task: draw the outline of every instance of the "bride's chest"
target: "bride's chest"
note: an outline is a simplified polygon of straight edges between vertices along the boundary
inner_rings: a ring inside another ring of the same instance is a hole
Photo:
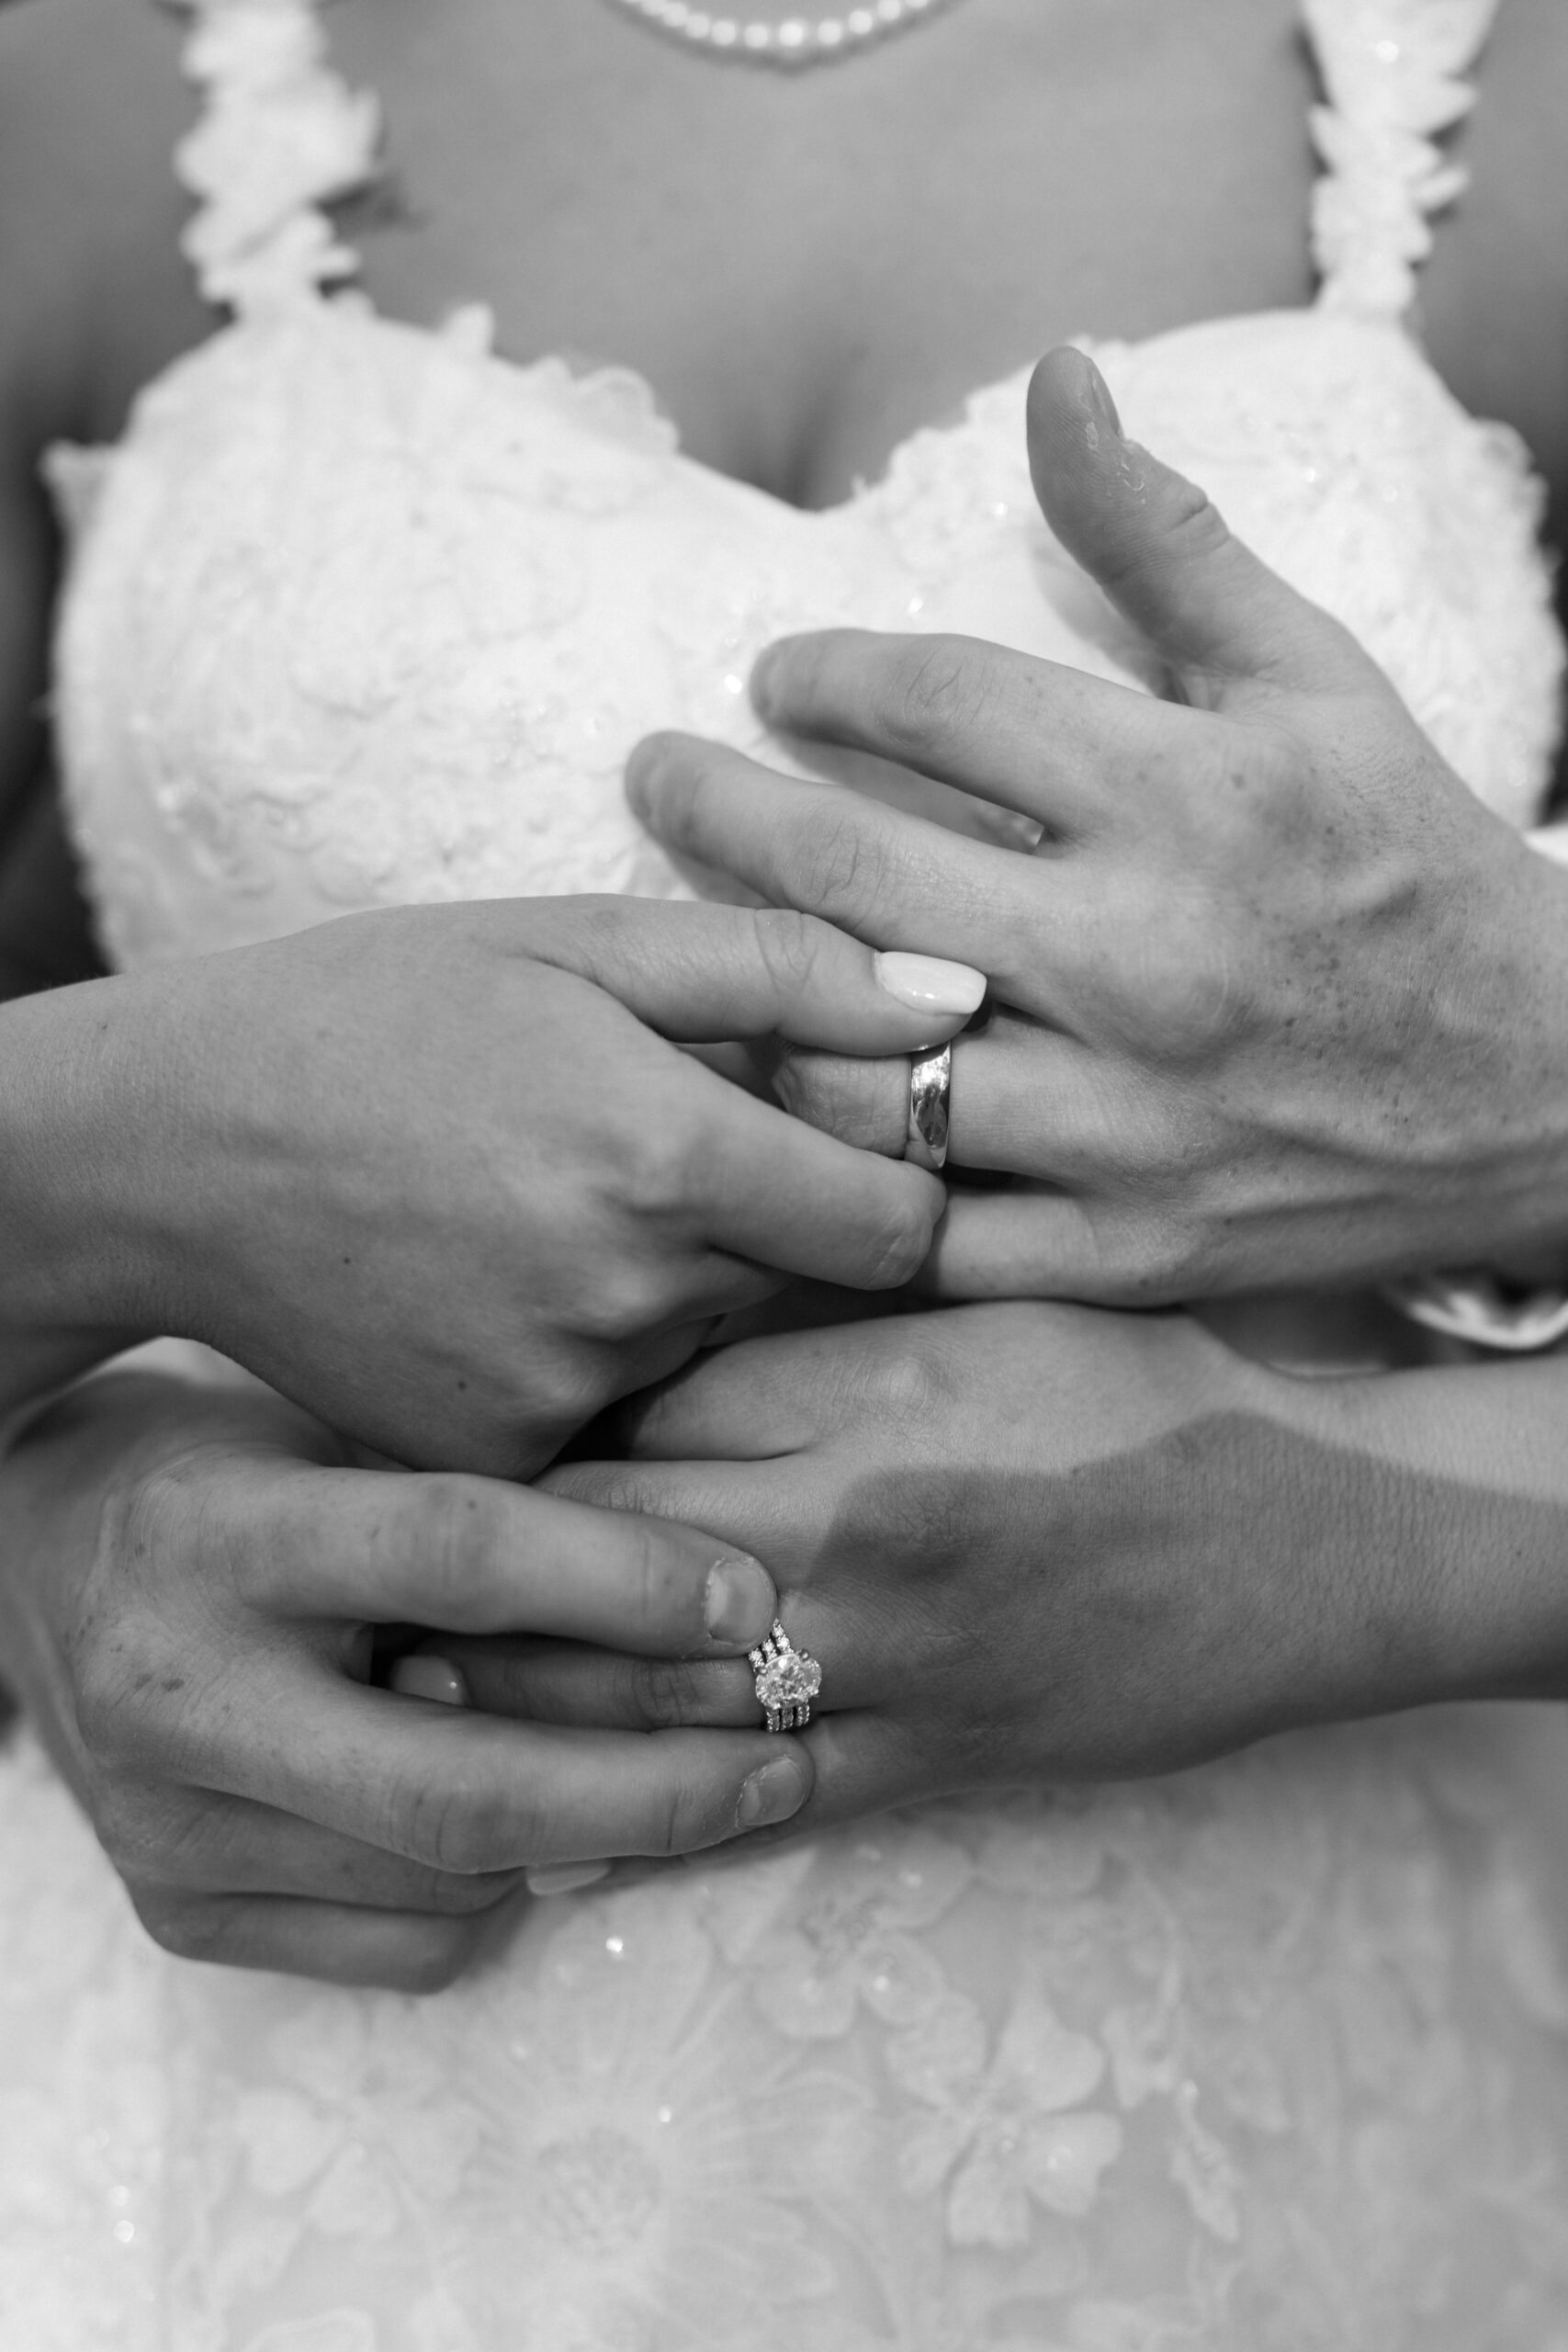
[[[502,348],[524,361],[551,350],[632,365],[650,381],[694,456],[808,506],[840,497],[915,427],[1076,332],[1140,337],[1186,321],[1296,303],[1307,294],[1307,105],[1312,86],[1292,0],[961,0],[944,17],[854,62],[793,78],[687,56],[601,0],[344,1],[330,17],[335,60],[385,106],[391,178],[378,207],[351,223],[370,292],[385,313],[432,324],[457,301],[483,299],[495,310]]]
[[[1132,683],[1154,684],[1146,659],[1043,528],[1028,481],[1021,375],[976,394],[961,426],[912,435],[878,484],[825,512],[803,512],[683,457],[639,382],[623,371],[574,379],[558,360],[524,372],[487,354],[481,316],[434,336],[310,298],[218,338],[146,394],[121,447],[58,468],[79,526],[60,639],[56,699],[66,788],[112,952],[125,964],[224,947],[377,903],[587,890],[678,891],[688,886],[633,822],[620,786],[626,754],[645,731],[674,725],[786,757],[762,740],[745,696],[750,661],[774,635],[823,625],[964,631]],[[1359,632],[1471,783],[1517,820],[1532,809],[1552,730],[1558,661],[1525,482],[1508,449],[1463,417],[1397,331],[1300,311],[1223,322],[1099,353],[1132,430],[1213,489],[1236,526],[1278,567]]]

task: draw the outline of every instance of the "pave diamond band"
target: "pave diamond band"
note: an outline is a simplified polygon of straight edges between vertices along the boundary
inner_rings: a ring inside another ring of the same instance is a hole
[[[804,1731],[810,1720],[811,1702],[820,1690],[822,1677],[820,1664],[807,1654],[795,1649],[777,1618],[768,1637],[749,1653],[758,1703],[763,1708],[769,1732]]]

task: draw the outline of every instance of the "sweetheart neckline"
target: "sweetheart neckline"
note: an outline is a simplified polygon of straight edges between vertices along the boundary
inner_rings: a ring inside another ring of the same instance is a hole
[[[353,287],[333,296],[313,288],[310,311],[338,325],[351,323],[479,360],[525,389],[538,378],[591,399],[596,390],[617,389],[645,434],[682,468],[742,497],[807,524],[840,519],[856,514],[886,491],[907,454],[925,442],[955,442],[973,428],[977,406],[1028,383],[1038,359],[976,385],[963,394],[957,413],[918,424],[890,447],[874,478],[857,477],[847,493],[823,506],[804,506],[692,453],[678,422],[664,406],[649,377],[632,363],[607,359],[580,370],[566,353],[551,351],[524,361],[497,347],[494,307],[481,300],[460,303],[434,326],[383,312],[361,287]],[[1444,379],[1400,322],[1351,317],[1314,302],[1255,311],[1219,313],[1137,338],[1074,335],[1048,347],[1076,349],[1099,364],[1106,354],[1144,353],[1190,337],[1283,322],[1325,324],[1394,338],[1440,383]],[[301,312],[291,304],[285,313],[253,312],[220,329],[213,343]],[[626,430],[605,426],[619,438],[630,438]]]

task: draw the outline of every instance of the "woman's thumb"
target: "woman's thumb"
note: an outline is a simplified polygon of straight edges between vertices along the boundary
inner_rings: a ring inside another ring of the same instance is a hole
[[[1365,658],[1339,625],[1286,584],[1233,535],[1205,492],[1124,435],[1113,401],[1100,371],[1085,355],[1066,346],[1046,355],[1034,372],[1027,397],[1031,471],[1041,507],[1058,539],[1147,638],[1200,702],[1223,704],[1247,682],[1292,689],[1343,683],[1353,668],[1364,674]]]

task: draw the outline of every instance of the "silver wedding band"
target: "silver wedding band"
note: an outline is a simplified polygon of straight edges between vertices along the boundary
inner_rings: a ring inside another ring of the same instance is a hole
[[[904,1158],[936,1173],[943,1168],[948,1153],[952,1073],[952,1043],[934,1051],[911,1057],[907,1138]]]

